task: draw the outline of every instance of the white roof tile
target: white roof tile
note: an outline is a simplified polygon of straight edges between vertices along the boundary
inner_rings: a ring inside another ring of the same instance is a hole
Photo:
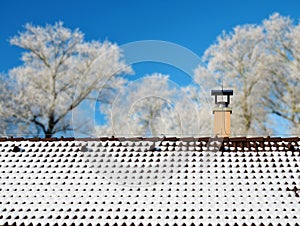
[[[300,156],[299,151],[288,151],[287,146],[292,142],[264,142],[268,147],[253,147],[257,142],[249,142],[252,148],[235,147],[233,142],[218,151],[212,147],[204,147],[210,142],[152,141],[78,141],[5,141],[0,143],[0,224],[30,224],[73,224],[96,225],[100,222],[104,225],[141,224],[180,225],[184,224],[223,225],[245,224],[252,225],[269,224],[294,225],[300,221],[300,199],[297,195],[300,187]],[[13,152],[14,145],[19,147],[19,152]],[[216,141],[217,145],[220,149],[222,142]],[[299,142],[293,142],[299,148]]]

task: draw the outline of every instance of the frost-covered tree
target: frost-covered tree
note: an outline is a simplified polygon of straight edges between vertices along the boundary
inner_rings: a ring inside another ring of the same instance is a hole
[[[70,114],[72,110],[78,107],[92,92],[101,90],[114,88],[120,74],[132,71],[122,60],[122,54],[120,48],[115,44],[105,41],[101,43],[97,41],[86,42],[83,37],[83,33],[78,30],[71,30],[65,27],[60,22],[53,25],[47,25],[44,27],[26,24],[25,31],[10,39],[10,43],[23,49],[22,60],[23,64],[9,71],[8,77],[4,77],[6,85],[6,89],[2,97],[5,101],[1,103],[2,112],[9,116],[10,120],[14,119],[18,128],[23,132],[38,135],[44,134],[45,137],[50,137],[59,132],[64,132],[75,129],[72,125]]]
[[[112,106],[101,111],[106,113],[108,124],[96,127],[98,135],[137,136],[158,136],[162,135],[175,136],[198,136],[207,132],[210,127],[206,124],[211,121],[206,119],[211,117],[211,113],[207,114],[199,110],[199,106],[191,94],[191,87],[182,88],[171,82],[168,75],[163,75],[158,73],[154,73],[136,81],[130,82],[120,92]],[[205,115],[205,117],[200,117]]]
[[[199,82],[215,88],[221,88],[222,84],[226,87],[233,87],[235,92],[232,103],[234,110],[232,117],[232,125],[234,134],[239,135],[243,135],[260,134],[264,132],[271,132],[269,116],[274,114],[286,120],[289,124],[291,129],[290,131],[298,134],[300,131],[300,65],[300,25],[289,18],[275,13],[258,25],[244,25],[235,27],[231,33],[224,33],[218,37],[217,42],[207,49],[204,55],[203,60],[206,66],[199,66],[196,70],[195,75],[195,79]],[[213,85],[213,79],[207,80],[212,77],[216,79],[215,85]]]
[[[0,136],[7,135],[7,133],[9,122],[8,123],[9,116],[4,109],[4,104],[6,100],[5,99],[6,97],[4,96],[6,88],[6,86],[5,75],[1,74],[0,75],[0,88],[1,92],[0,99]]]
[[[263,25],[265,29],[266,37],[266,44],[264,54],[264,71],[268,82],[268,86],[270,87],[268,95],[265,96],[265,104],[271,113],[275,114],[285,119],[289,122],[291,128],[291,132],[299,134],[300,132],[300,63],[300,23],[295,24],[289,17],[280,16],[277,12],[268,19],[263,22]]]
[[[146,75],[145,77],[133,82],[128,82],[128,84],[119,90],[119,94],[115,97],[115,101],[111,105],[107,105],[101,109],[106,115],[108,125],[100,126],[97,127],[98,134],[102,135],[106,134],[127,136],[136,135],[158,135],[159,131],[158,127],[160,126],[158,120],[161,116],[163,110],[169,107],[168,102],[173,94],[174,90],[171,90],[168,83],[168,76],[160,74],[154,74],[152,75]]]
[[[226,88],[234,88],[234,96],[232,99],[232,106],[234,110],[232,117],[232,133],[236,135],[249,135],[259,133],[265,131],[266,111],[260,100],[263,94],[266,90],[264,76],[262,72],[262,56],[264,40],[264,32],[261,26],[250,25],[236,26],[231,33],[224,32],[217,39],[216,43],[209,47],[202,58],[206,67],[200,65],[195,71],[195,79],[198,83],[208,87],[221,89],[222,85]]]

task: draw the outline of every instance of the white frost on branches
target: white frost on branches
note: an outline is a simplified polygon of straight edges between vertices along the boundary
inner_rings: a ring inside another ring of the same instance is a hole
[[[224,32],[221,36],[218,37],[217,42],[207,49],[202,60],[206,63],[207,68],[199,67],[195,72],[195,78],[198,82],[203,83],[210,77],[214,77],[216,82],[214,86],[220,89],[223,83],[223,87],[229,87],[234,89],[234,96],[232,99],[232,104],[233,110],[232,121],[233,133],[239,135],[247,135],[257,133],[264,131],[265,112],[261,110],[260,101],[258,101],[260,98],[263,90],[261,88],[265,85],[262,81],[263,75],[261,72],[262,56],[262,47],[264,39],[264,35],[262,27],[252,25],[236,26],[232,32],[228,34]]]
[[[268,95],[265,96],[264,102],[270,112],[283,118],[289,123],[289,128],[291,133],[299,135],[300,131],[300,54],[300,23],[296,24],[288,17],[281,16],[277,13],[274,13],[269,19],[264,21],[263,24],[266,30],[266,39],[265,64],[265,68],[264,72],[267,77],[268,86],[270,87]]]
[[[235,27],[232,32],[228,33],[224,32],[213,45],[208,48],[203,57],[203,61],[207,67],[199,66],[195,72],[195,80],[200,83],[206,83],[206,81],[216,81],[214,86],[220,89],[222,85],[226,88],[234,88],[234,95],[232,99],[232,106],[234,110],[232,116],[232,130],[234,135],[239,135],[243,136],[261,134],[270,134],[272,131],[272,123],[270,120],[270,115],[274,114],[286,119],[290,124],[291,130],[299,134],[300,112],[300,91],[299,86],[300,78],[299,74],[300,52],[300,24],[295,25],[289,18],[275,13],[259,25],[244,25]]]
[[[106,41],[102,43],[96,41],[86,42],[83,39],[83,34],[77,29],[73,31],[65,27],[61,22],[52,25],[48,25],[44,27],[36,26],[29,24],[25,25],[25,31],[14,37],[10,40],[11,44],[24,49],[22,56],[23,65],[15,68],[9,71],[9,77],[7,80],[7,87],[4,105],[5,111],[20,124],[25,125],[30,125],[27,132],[35,130],[36,135],[43,134],[47,137],[51,137],[55,133],[68,131],[74,129],[71,124],[70,113],[73,109],[79,106],[82,101],[89,97],[90,93],[96,90],[116,88],[112,82],[105,82],[110,78],[125,73],[131,72],[131,70],[122,60],[122,54],[120,48],[116,45]]]
[[[163,75],[158,73],[154,73],[143,78],[130,83],[120,92],[113,105],[111,112],[107,111],[107,115],[108,125],[97,126],[98,135],[107,135],[107,134],[119,136],[160,136],[164,135],[173,136],[198,136],[209,133],[211,127],[207,125],[210,120],[206,120],[211,117],[211,113],[207,113],[207,110],[199,111],[199,103],[195,100],[191,94],[191,87],[182,88],[170,81],[168,75]]]
[[[194,84],[184,87],[173,84],[168,75],[156,73],[132,82],[120,76],[125,73],[131,73],[132,69],[125,65],[120,47],[107,41],[101,42],[96,41],[86,42],[78,29],[73,31],[65,27],[60,23],[43,27],[27,24],[24,31],[10,40],[11,44],[23,48],[22,65],[12,69],[7,75],[0,75],[0,113],[1,119],[0,130],[9,135],[10,132],[28,133],[29,136],[43,134],[47,137],[70,130],[90,131],[92,135],[105,136],[115,135],[120,136],[156,136],[163,135],[186,136],[211,136],[213,99],[210,95],[210,89],[234,88],[231,106],[233,110],[232,119],[232,135],[246,136],[269,135],[274,131],[272,116],[282,117],[289,126],[289,133],[300,134],[300,25],[289,18],[275,13],[258,25],[249,24],[237,26],[230,32],[223,32],[211,46],[204,52],[202,65],[195,69],[194,78],[199,87]],[[102,125],[90,125],[91,118],[83,114],[74,125],[71,121],[71,112],[75,110],[86,110],[84,103],[94,97],[98,94],[96,99],[101,102],[100,111],[105,115],[107,123]]]

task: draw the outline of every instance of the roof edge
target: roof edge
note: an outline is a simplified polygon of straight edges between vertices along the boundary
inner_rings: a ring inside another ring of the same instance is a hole
[[[189,142],[194,142],[199,141],[206,142],[210,141],[231,142],[243,143],[246,142],[296,142],[300,141],[300,137],[269,137],[271,136],[263,137],[232,137],[228,138],[228,137],[224,138],[216,137],[165,137],[167,136],[161,137],[113,137],[115,136],[109,137],[101,137],[97,138],[91,137],[83,137],[79,138],[71,137],[66,137],[60,136],[62,137],[42,138],[36,137],[32,138],[16,137],[0,137],[0,142],[11,141],[17,141],[15,142],[22,141],[42,142],[63,141],[134,141],[132,142],[139,141],[149,141],[153,142],[166,141],[170,141],[174,142],[178,141]]]

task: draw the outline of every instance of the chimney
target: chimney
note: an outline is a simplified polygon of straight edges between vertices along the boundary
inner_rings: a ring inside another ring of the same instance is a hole
[[[229,137],[230,135],[230,116],[232,112],[232,110],[229,106],[230,102],[230,98],[233,94],[233,90],[212,90],[211,93],[212,96],[215,96],[215,108],[213,109],[214,119],[214,135],[218,137]],[[224,97],[226,98],[224,101]]]

